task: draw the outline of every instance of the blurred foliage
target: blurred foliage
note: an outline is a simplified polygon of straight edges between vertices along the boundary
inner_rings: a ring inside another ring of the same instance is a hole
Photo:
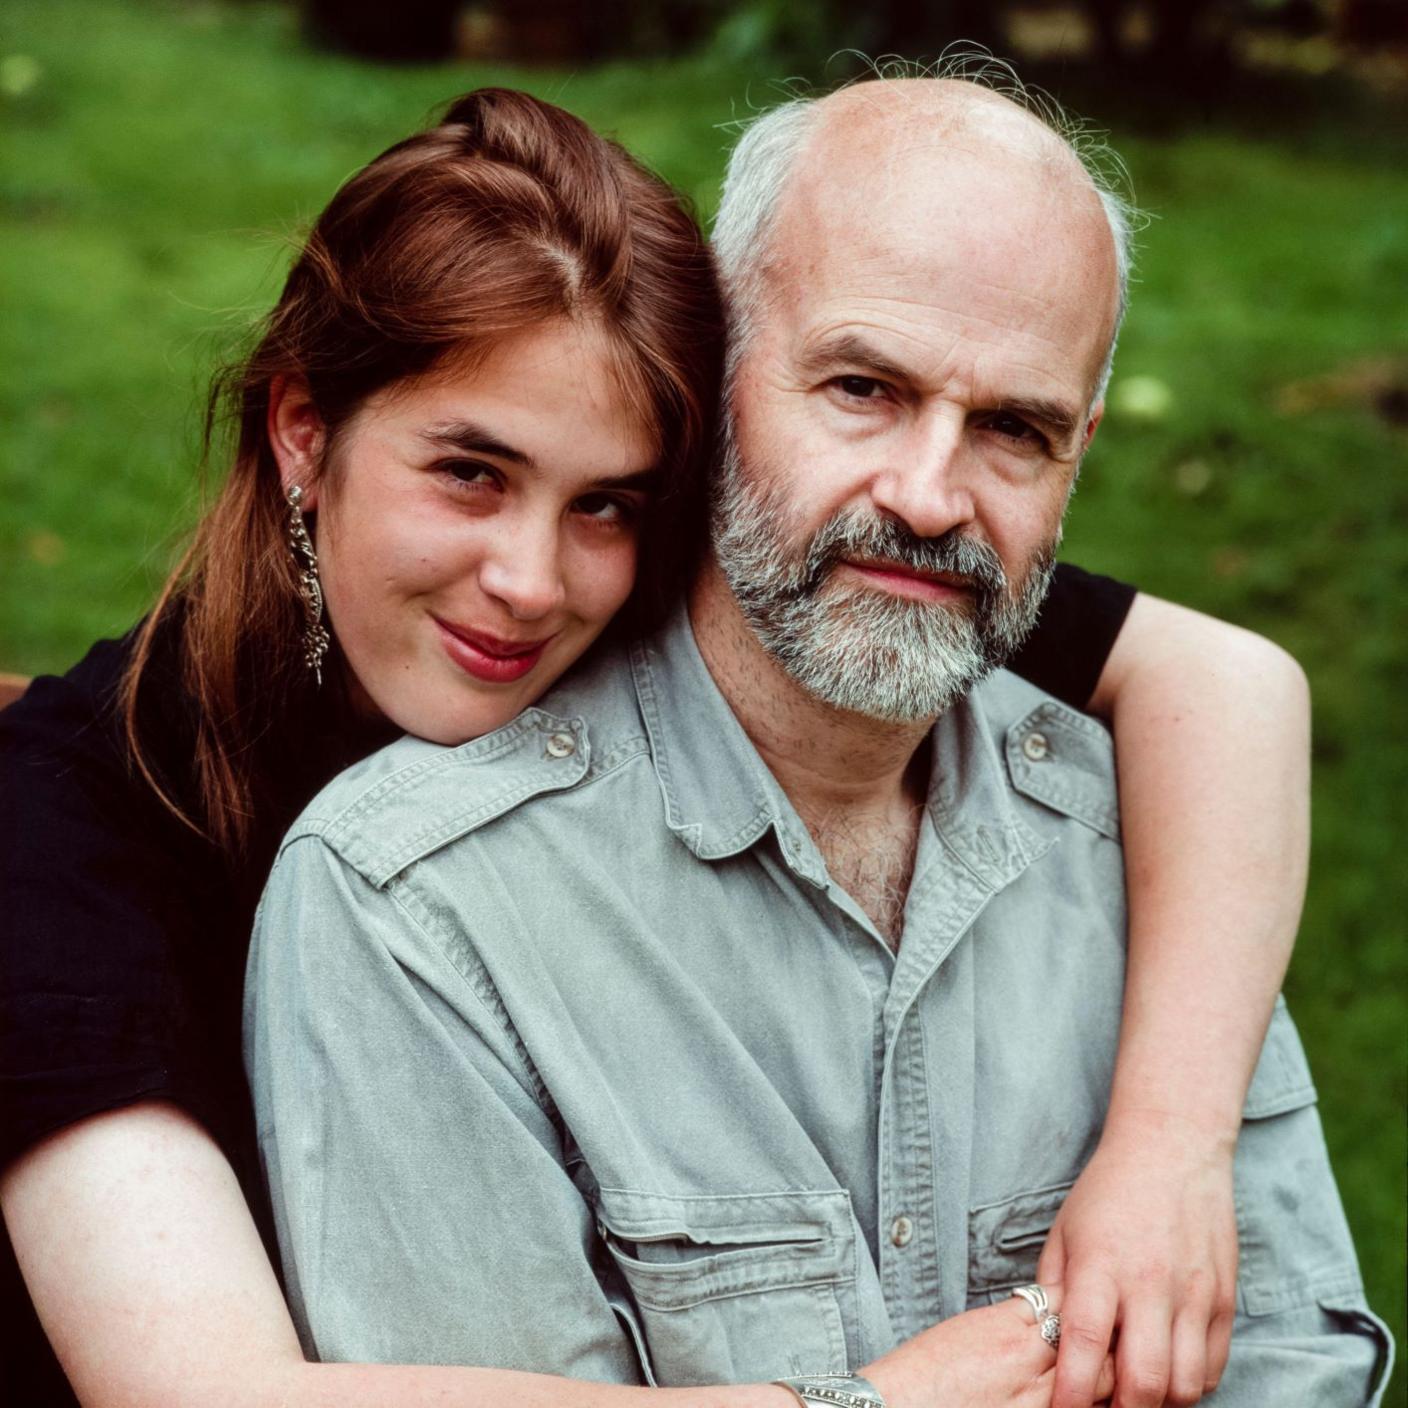
[[[1323,1117],[1374,1303],[1404,1336],[1405,944],[1408,888],[1399,849],[1408,784],[1408,319],[1408,203],[1402,107],[1334,79],[1242,79],[1214,102],[1172,103],[1125,77],[1074,66],[1054,70],[1054,85],[1115,129],[1143,206],[1151,212],[1107,414],[1074,503],[1066,550],[1072,559],[1268,634],[1299,657],[1312,680],[1316,714],[1314,869],[1303,931],[1288,989],[1321,1089]],[[457,92],[487,82],[517,84],[563,104],[627,143],[710,210],[733,122],[777,98],[782,67],[747,56],[845,43],[794,7],[757,0],[706,31],[701,57],[553,69],[465,63],[388,69],[309,50],[293,7],[145,0],[8,0],[0,15],[0,304],[0,666],[30,671],[66,667],[95,636],[121,631],[142,612],[197,504],[191,477],[203,379],[275,295],[294,237],[346,175]]]
[[[844,52],[932,59],[956,40],[1011,53],[1019,21],[1048,19],[1070,28],[1073,17],[1082,23],[1085,53],[1102,64],[1123,64],[1174,88],[1206,89],[1235,58],[1234,36],[1248,29],[1273,29],[1296,35],[1332,34],[1342,41],[1370,44],[1408,42],[1408,8],[1399,0],[873,0],[864,7],[838,0],[616,0],[608,7],[582,4],[579,0],[405,0],[394,7],[377,0],[299,0],[307,35],[328,46],[380,60],[445,59],[467,48],[482,57],[568,63],[623,58],[677,57],[707,48],[724,61],[781,64],[809,74]]]
[[[301,0],[305,35],[316,44],[369,58],[390,61],[424,61],[442,59],[454,53],[457,43],[457,20],[463,7],[458,0],[400,0],[394,5],[364,0]]]

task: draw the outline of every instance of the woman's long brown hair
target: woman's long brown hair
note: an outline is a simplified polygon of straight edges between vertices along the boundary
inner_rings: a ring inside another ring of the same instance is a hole
[[[272,783],[280,727],[315,686],[303,662],[297,569],[285,536],[288,511],[266,429],[272,381],[281,375],[306,380],[330,441],[367,397],[448,357],[474,356],[507,334],[550,320],[591,318],[611,332],[623,387],[659,433],[662,488],[642,522],[639,576],[625,618],[638,629],[660,618],[696,561],[705,519],[703,492],[718,392],[722,321],[712,262],[696,223],[675,193],[618,147],[563,110],[519,92],[485,88],[453,102],[440,124],[392,147],[344,184],[315,225],[250,356],[215,378],[206,417],[206,456],[228,422],[236,440],[224,483],[139,631],[122,686],[123,721],[133,762],[173,814],[231,854],[242,854]],[[195,714],[194,801],[182,800],[154,764],[138,706],[152,679],[153,641],[172,613],[180,644],[183,701]]]

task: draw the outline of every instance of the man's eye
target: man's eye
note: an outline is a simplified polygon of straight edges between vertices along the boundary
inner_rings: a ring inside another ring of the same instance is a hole
[[[845,395],[854,399],[867,400],[877,399],[883,392],[884,384],[876,378],[854,375],[847,375],[835,379],[834,385]]]
[[[1026,421],[1014,414],[1000,412],[988,417],[987,427],[1007,439],[1032,443],[1039,442],[1043,437]]]

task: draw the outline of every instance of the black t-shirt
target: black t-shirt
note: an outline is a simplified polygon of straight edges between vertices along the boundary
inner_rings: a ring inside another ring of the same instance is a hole
[[[330,753],[316,697],[289,703],[279,768],[280,789],[263,810],[246,857],[234,861],[174,817],[131,764],[116,700],[132,637],[98,643],[66,677],[40,677],[0,721],[0,1167],[52,1132],[93,1114],[149,1099],[171,1100],[196,1117],[226,1151],[268,1241],[269,1211],[260,1181],[250,1102],[242,1070],[240,1030],[245,957],[255,906],[280,838],[307,800],[351,758]],[[1076,708],[1085,707],[1134,597],[1134,588],[1063,565],[1058,568],[1038,627],[1009,667]],[[164,787],[189,809],[195,800],[193,712],[182,689],[175,620],[158,630],[142,699],[142,733]],[[75,1403],[37,1324],[6,1237],[0,1252],[0,1402],[39,1405]]]

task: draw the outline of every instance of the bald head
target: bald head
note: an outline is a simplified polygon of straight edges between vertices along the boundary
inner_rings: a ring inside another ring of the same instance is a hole
[[[843,259],[921,253],[932,263],[980,279],[1004,269],[1025,273],[1010,291],[1018,299],[1070,296],[1098,312],[1100,346],[1092,380],[1092,401],[1102,394],[1125,301],[1129,239],[1128,207],[1051,121],[978,82],[951,78],[906,78],[856,84],[816,101],[793,102],[766,114],[744,133],[731,161],[715,230],[715,246],[730,297],[739,350],[767,304],[828,257]]]
[[[998,150],[1067,166],[1076,175],[1085,173],[1073,150],[1046,122],[1005,95],[977,83],[960,79],[910,78],[851,85],[816,101],[808,146],[830,143],[879,156],[893,152],[899,146],[966,146],[975,153]]]

